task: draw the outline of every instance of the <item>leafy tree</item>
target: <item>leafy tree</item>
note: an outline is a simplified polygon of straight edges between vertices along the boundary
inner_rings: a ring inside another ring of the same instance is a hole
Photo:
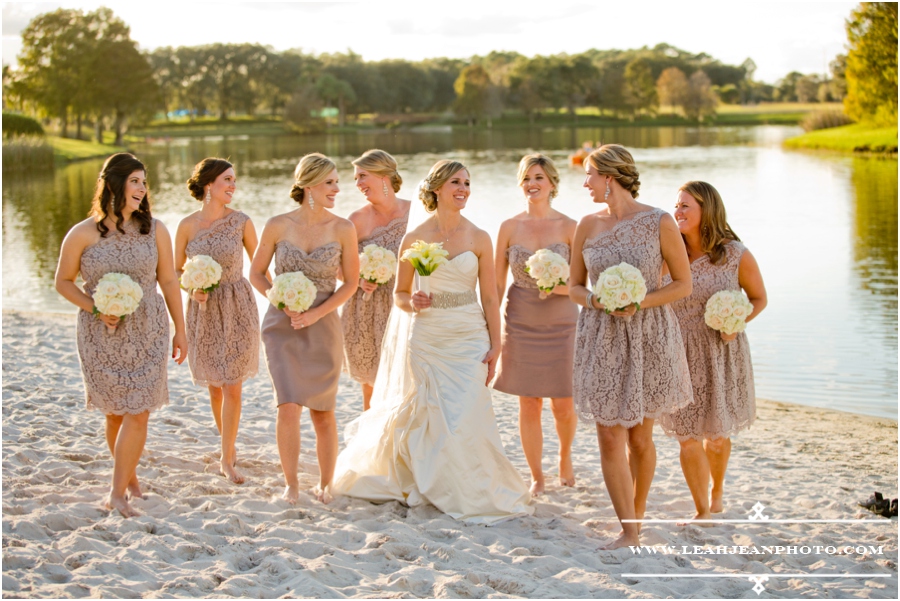
[[[646,110],[651,112],[658,103],[656,88],[650,67],[647,61],[641,58],[635,58],[626,65],[624,74],[625,84],[625,101],[631,107],[633,114]]]
[[[676,67],[670,67],[662,72],[656,83],[657,93],[660,105],[673,107],[680,106],[684,103],[688,92],[688,80],[684,72]]]
[[[486,70],[478,64],[465,67],[461,72],[454,85],[457,96],[454,108],[456,114],[467,118],[470,127],[480,118],[489,116],[492,83]]]
[[[829,84],[829,88],[830,96],[835,100],[843,100],[846,95],[847,86],[846,77],[847,55],[839,54],[829,63],[829,67],[832,78]]]
[[[803,74],[793,70],[784,77],[776,82],[775,93],[775,99],[782,102],[797,102],[797,93],[796,89],[797,81],[803,77]]]
[[[339,119],[339,126],[345,126],[345,103],[356,101],[356,95],[352,87],[348,82],[339,79],[328,73],[324,73],[317,81],[315,87],[318,93],[319,98],[328,105],[337,104]]]
[[[844,100],[844,109],[848,116],[856,120],[864,120],[885,125],[896,125],[897,118],[898,68],[897,54],[898,36],[898,4],[893,2],[865,2],[852,12],[846,24],[849,46],[846,68],[847,94]]]
[[[710,79],[701,69],[692,74],[689,80],[688,91],[684,102],[682,106],[685,114],[690,119],[700,121],[715,116],[718,99],[712,89],[712,84]]]
[[[795,86],[795,91],[798,102],[805,103],[814,102],[818,101],[818,92],[821,81],[818,75],[805,75],[796,80]]]

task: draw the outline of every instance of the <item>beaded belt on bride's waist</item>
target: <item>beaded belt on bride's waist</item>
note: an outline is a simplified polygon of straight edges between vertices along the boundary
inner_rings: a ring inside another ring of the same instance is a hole
[[[431,308],[446,309],[460,307],[477,302],[476,295],[474,290],[466,290],[468,291],[458,293],[444,292],[433,293]]]

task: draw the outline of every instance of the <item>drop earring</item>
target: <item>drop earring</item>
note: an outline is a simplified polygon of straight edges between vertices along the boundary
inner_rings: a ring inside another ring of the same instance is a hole
[[[315,209],[315,205],[313,197],[311,191],[307,192],[307,193],[309,197],[309,206],[310,210],[314,210]]]
[[[606,183],[606,190],[604,196],[604,200],[606,201],[610,195],[611,192],[609,184],[609,180],[607,180]]]
[[[211,188],[207,188],[207,192],[205,198],[205,203],[208,205],[210,203],[211,199]]]
[[[383,193],[386,198],[387,198],[389,193],[386,184],[383,179]]]

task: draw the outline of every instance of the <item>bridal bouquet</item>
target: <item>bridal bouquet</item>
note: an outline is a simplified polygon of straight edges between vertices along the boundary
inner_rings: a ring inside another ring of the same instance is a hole
[[[600,274],[594,287],[593,291],[599,302],[604,306],[607,314],[635,303],[640,309],[640,302],[644,300],[647,292],[645,281],[640,271],[627,263],[623,262],[605,270]]]
[[[105,274],[98,282],[93,297],[95,314],[103,314],[118,317],[121,321],[136,310],[142,298],[143,294],[141,287],[127,275],[113,272]],[[109,333],[115,333],[116,326],[106,326]]]
[[[359,254],[360,266],[360,277],[369,282],[381,285],[387,283],[393,275],[397,265],[396,255],[390,250],[375,244],[370,244],[364,247],[363,252]],[[371,293],[365,293],[363,297],[366,301],[371,297]]]
[[[746,319],[753,310],[753,306],[744,294],[739,290],[732,291],[722,290],[711,296],[707,302],[704,316],[705,322],[710,328],[724,333],[728,335],[741,332],[746,328]]]
[[[540,298],[547,298],[554,288],[559,285],[565,285],[569,276],[569,266],[565,259],[560,255],[548,249],[540,249],[527,259],[524,269],[536,282],[540,291]]]
[[[401,256],[401,260],[407,260],[412,264],[419,276],[419,290],[428,295],[430,294],[430,275],[441,265],[448,262],[447,257],[450,253],[443,249],[442,243],[427,243],[421,240],[417,240],[412,244],[410,248],[404,251]],[[424,311],[429,309],[421,309]]]
[[[288,309],[295,312],[303,312],[309,309],[316,297],[317,291],[315,286],[301,271],[281,273],[273,279],[271,288],[266,291],[266,295],[269,301],[279,309]]]
[[[189,290],[198,290],[207,294],[219,286],[222,273],[221,265],[209,256],[205,255],[197,255],[189,259],[185,264],[180,281],[182,288]],[[199,303],[201,310],[206,310],[206,301]]]

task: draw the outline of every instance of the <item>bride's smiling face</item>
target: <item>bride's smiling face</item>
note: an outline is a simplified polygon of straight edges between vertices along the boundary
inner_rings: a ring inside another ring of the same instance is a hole
[[[467,200],[470,194],[470,185],[469,174],[466,169],[462,169],[455,173],[439,188],[435,192],[439,206],[453,206],[460,210],[466,206]]]

